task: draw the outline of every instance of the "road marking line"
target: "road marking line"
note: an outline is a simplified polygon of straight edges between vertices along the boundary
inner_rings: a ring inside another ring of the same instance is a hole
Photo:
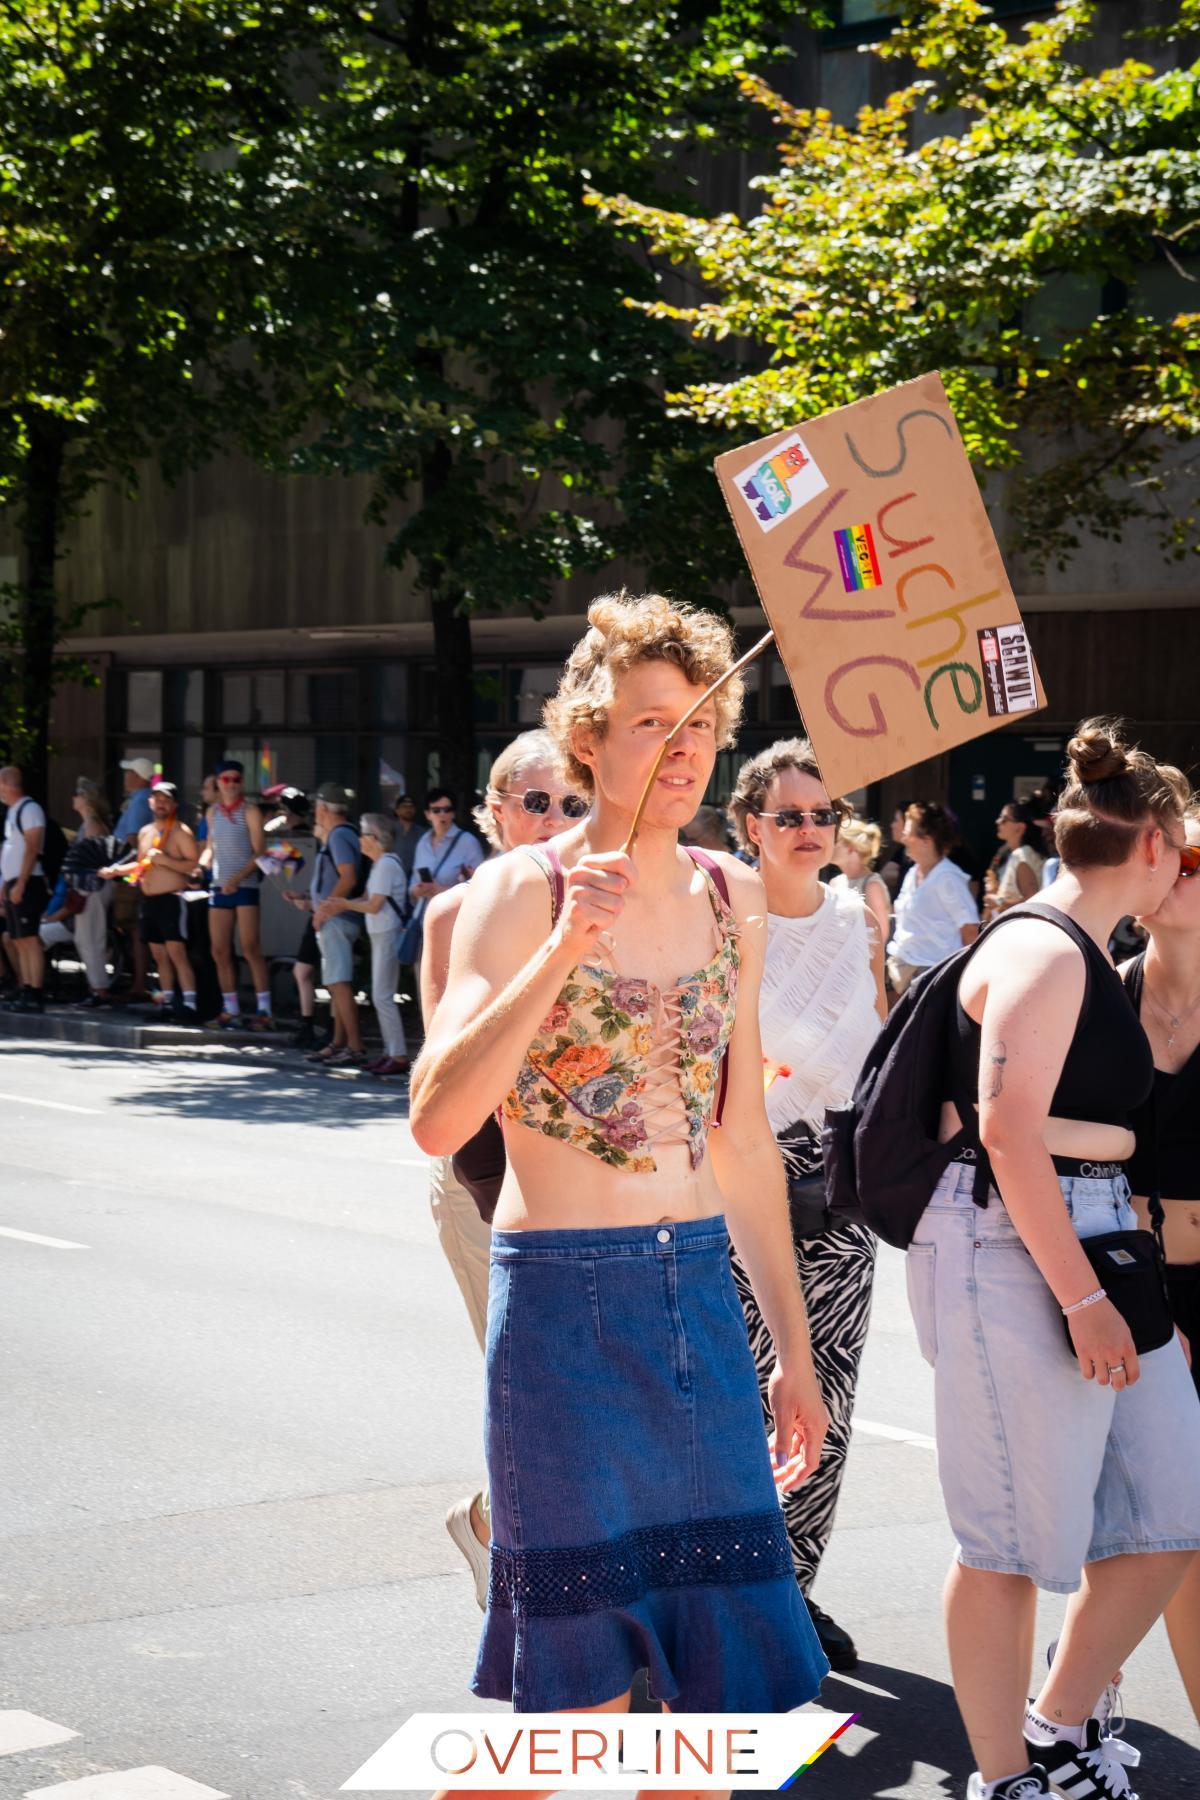
[[[430,1158],[414,1159],[401,1158],[397,1159],[388,1159],[392,1166],[406,1166],[428,1170],[430,1166]]]
[[[36,1098],[26,1095],[0,1093],[0,1100],[21,1104],[30,1104],[81,1115],[102,1116],[103,1109],[96,1109]]]
[[[26,1791],[25,1800],[37,1800],[46,1796],[59,1796],[63,1800],[231,1800],[230,1796],[156,1764],[138,1768],[91,1776]]]
[[[10,1755],[63,1743],[78,1736],[78,1732],[54,1723],[30,1712],[21,1710],[0,1710],[0,1755]]]
[[[90,1248],[84,1244],[0,1226],[0,1236],[3,1236],[44,1246],[72,1250],[81,1250]]]
[[[854,1413],[852,1417],[852,1428],[861,1432],[931,1450],[936,1449],[936,1440],[932,1437],[907,1429],[867,1420]]]

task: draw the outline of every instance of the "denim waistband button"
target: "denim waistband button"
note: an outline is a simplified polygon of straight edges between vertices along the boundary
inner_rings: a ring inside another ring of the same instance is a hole
[[[667,1229],[663,1228],[658,1231],[657,1238],[660,1243],[667,1243],[671,1241],[671,1232]]]

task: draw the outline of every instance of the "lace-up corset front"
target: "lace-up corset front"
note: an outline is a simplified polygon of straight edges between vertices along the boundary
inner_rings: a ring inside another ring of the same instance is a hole
[[[686,1144],[693,1170],[701,1165],[718,1092],[721,1063],[734,1025],[739,966],[736,930],[729,907],[708,868],[700,862],[720,941],[705,966],[666,988],[597,963],[579,963],[572,972],[528,1050],[516,1083],[502,1105],[504,1118],[565,1142],[610,1164],[635,1173],[656,1171],[655,1148]],[[552,845],[531,853],[551,882],[556,919],[560,904],[562,872]]]

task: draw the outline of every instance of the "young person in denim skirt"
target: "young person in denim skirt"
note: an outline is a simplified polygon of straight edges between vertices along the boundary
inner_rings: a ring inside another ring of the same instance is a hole
[[[1164,1245],[1173,1317],[1190,1348],[1192,1379],[1200,1394],[1200,812],[1192,809],[1185,823],[1187,845],[1179,878],[1155,913],[1140,920],[1150,936],[1147,950],[1122,967],[1121,974],[1146,1031],[1154,1057],[1155,1083],[1152,1095],[1136,1116],[1137,1150],[1128,1171],[1140,1225],[1148,1227],[1148,1195],[1159,1192],[1164,1208]],[[1197,1555],[1167,1608],[1164,1618],[1179,1670],[1196,1716],[1200,1720],[1200,1559]]]
[[[652,1694],[676,1711],[787,1710],[812,1699],[827,1668],[796,1584],[776,1485],[787,1493],[816,1466],[827,1427],[791,1245],[782,1161],[766,1119],[757,1002],[767,930],[761,880],[732,856],[691,855],[678,843],[736,726],[742,689],[732,681],[679,733],[655,780],[634,856],[622,851],[644,786],[667,732],[734,659],[729,629],[710,613],[625,596],[597,601],[545,715],[574,784],[593,798],[589,818],[548,845],[488,862],[471,882],[454,932],[449,981],[412,1084],[414,1137],[432,1155],[452,1153],[497,1106],[502,1110],[508,1167],[494,1220],[487,1338],[486,1433],[492,1513],[491,1581],[473,1691],[524,1710],[627,1710],[634,1676],[647,1667]],[[779,1354],[771,1386],[776,1448],[773,1469],[746,1332],[728,1262],[732,1233]]]
[[[973,1203],[976,1170],[971,1161],[951,1162],[919,1224],[908,1254],[909,1294],[923,1352],[934,1367],[940,1480],[959,1548],[947,1582],[946,1619],[956,1694],[979,1766],[967,1790],[973,1800],[1016,1800],[1054,1791],[1083,1800],[1131,1800],[1127,1768],[1137,1754],[1104,1730],[1102,1699],[1109,1679],[1166,1607],[1200,1545],[1200,1407],[1178,1339],[1138,1358],[1127,1322],[1105,1294],[1079,1240],[1136,1226],[1125,1167],[1136,1145],[1130,1120],[1154,1082],[1150,1049],[1106,949],[1121,916],[1154,913],[1179,877],[1187,785],[1181,773],[1123,745],[1117,729],[1092,720],[1069,743],[1070,772],[1055,818],[1061,874],[1040,898],[1050,916],[1011,911],[964,968],[949,1054],[961,1091],[978,1097],[978,1134],[995,1182],[982,1209]],[[1035,1700],[1026,1712],[1037,1588],[1071,1595],[1057,1654]],[[960,1130],[958,1111],[943,1107],[942,1142]]]

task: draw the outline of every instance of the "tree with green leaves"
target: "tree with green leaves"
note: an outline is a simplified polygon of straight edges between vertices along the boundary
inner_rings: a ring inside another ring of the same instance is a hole
[[[735,549],[713,503],[704,431],[663,408],[663,389],[699,377],[705,362],[685,336],[622,304],[630,288],[647,299],[656,291],[653,272],[585,202],[589,182],[645,195],[688,192],[683,154],[721,149],[747,131],[747,111],[736,91],[737,72],[769,56],[774,32],[805,9],[753,0],[411,0],[359,6],[340,36],[335,76],[314,110],[287,175],[277,260],[266,288],[272,315],[254,345],[264,369],[302,364],[307,374],[289,467],[370,475],[373,518],[393,525],[386,556],[428,596],[433,620],[441,776],[465,799],[476,785],[470,619],[481,611],[546,612],[558,583],[624,556],[648,576],[700,597],[735,568]]]
[[[57,605],[54,580],[65,528],[102,481],[137,489],[139,469],[152,458],[171,476],[230,442],[253,447],[263,441],[262,385],[242,351],[261,307],[262,259],[257,250],[270,218],[281,143],[296,132],[298,60],[319,40],[322,8],[285,0],[5,0],[0,5],[0,496],[22,551],[22,578],[4,596],[3,754],[25,762],[35,788],[44,785],[51,703],[57,681],[78,671],[58,654],[62,634],[79,622]]]
[[[1037,566],[1066,563],[1086,533],[1115,540],[1136,520],[1151,521],[1168,556],[1185,557],[1199,548],[1195,446],[1200,416],[1200,65],[1156,70],[1139,59],[1091,73],[1082,60],[1096,9],[1084,0],[1060,0],[1049,18],[1002,24],[977,0],[919,0],[875,53],[915,68],[917,77],[845,126],[823,111],[791,108],[756,74],[742,76],[742,90],[783,128],[779,168],[757,181],[762,206],[755,216],[699,217],[597,187],[597,210],[645,238],[660,256],[696,269],[708,296],[692,306],[631,295],[631,303],[656,318],[684,323],[698,341],[742,340],[754,360],[674,391],[678,411],[743,438],[787,426],[938,368],[978,471],[1005,471],[1003,495],[1014,540]],[[1171,45],[1200,22],[1194,0],[1185,0],[1153,35]],[[1092,297],[1087,315],[1053,317],[1053,301],[1061,294]]]

